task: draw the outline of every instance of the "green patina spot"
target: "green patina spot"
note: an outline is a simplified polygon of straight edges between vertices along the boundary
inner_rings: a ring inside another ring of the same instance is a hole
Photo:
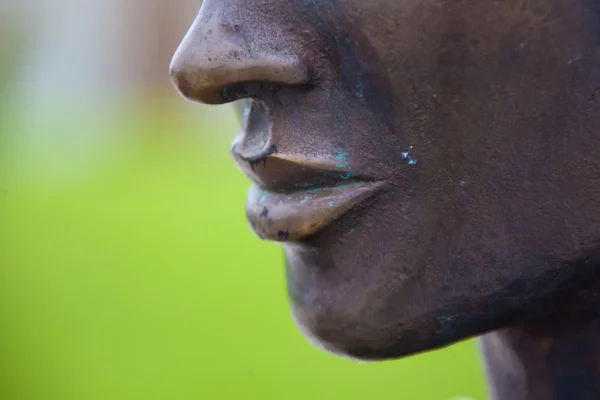
[[[334,202],[333,201],[329,201],[328,203],[328,207],[332,207],[334,204]]]
[[[338,153],[335,158],[336,162],[336,167],[339,168],[345,168],[350,169],[349,166],[349,161],[348,154],[344,152]]]
[[[308,195],[307,194],[301,202],[302,203],[304,203],[311,199],[311,196]]]
[[[268,193],[264,191],[261,191],[259,195],[258,202],[258,204],[262,204],[268,197]]]

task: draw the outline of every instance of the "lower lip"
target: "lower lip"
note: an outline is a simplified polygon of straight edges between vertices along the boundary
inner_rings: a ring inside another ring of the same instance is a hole
[[[317,187],[299,191],[286,193],[278,192],[269,192],[255,185],[251,187],[248,198],[246,210],[251,227],[258,236],[266,240],[278,242],[299,241],[315,235],[351,209],[374,195],[382,186],[382,182],[356,182],[328,187]]]

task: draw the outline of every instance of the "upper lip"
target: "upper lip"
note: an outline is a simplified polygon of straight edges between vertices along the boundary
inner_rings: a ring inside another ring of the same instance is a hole
[[[269,145],[259,154],[252,156],[243,156],[234,145],[232,149],[233,157],[240,168],[253,182],[267,190],[274,191],[290,191],[319,186],[334,186],[340,183],[347,183],[355,181],[368,181],[368,178],[353,173],[346,158],[329,160],[294,154],[280,153],[275,145]]]

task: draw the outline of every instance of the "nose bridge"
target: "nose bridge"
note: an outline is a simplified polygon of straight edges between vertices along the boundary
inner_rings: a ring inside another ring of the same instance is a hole
[[[293,85],[306,84],[309,80],[308,70],[298,55],[290,50],[290,46],[282,35],[275,32],[277,28],[275,24],[268,26],[257,26],[251,17],[252,13],[237,12],[222,9],[222,5],[232,2],[206,1],[175,54],[171,63],[170,72],[172,80],[183,96],[191,100],[211,104],[218,104],[226,101],[221,94],[222,89],[239,83],[258,82],[266,82]]]

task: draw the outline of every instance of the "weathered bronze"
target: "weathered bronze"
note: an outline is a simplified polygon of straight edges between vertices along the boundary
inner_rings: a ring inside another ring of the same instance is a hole
[[[174,57],[170,72],[178,89],[188,99],[216,105],[242,99],[249,102],[242,129],[231,150],[238,165],[256,184],[249,195],[247,211],[252,227],[262,238],[283,243],[290,297],[297,324],[313,343],[331,352],[356,359],[377,360],[407,356],[480,335],[492,393],[496,399],[600,399],[600,116],[600,0],[205,0],[195,22]]]

